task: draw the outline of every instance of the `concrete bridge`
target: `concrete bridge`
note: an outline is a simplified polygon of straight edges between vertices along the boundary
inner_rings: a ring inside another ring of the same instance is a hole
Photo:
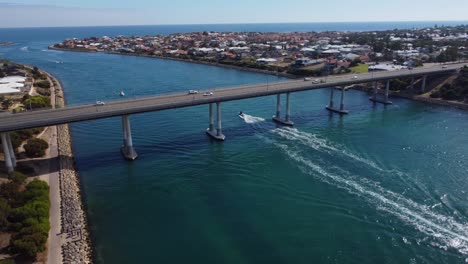
[[[326,109],[341,114],[349,113],[344,107],[345,89],[341,88],[341,95],[339,107],[335,107],[334,98],[334,88],[338,86],[344,87],[349,85],[374,82],[374,95],[369,99],[377,103],[392,104],[388,99],[390,80],[397,78],[412,78],[411,89],[413,89],[415,78],[422,78],[421,90],[424,91],[426,87],[426,79],[428,75],[454,72],[465,66],[465,62],[446,65],[435,65],[408,70],[403,70],[388,72],[374,72],[356,75],[352,74],[305,79],[265,84],[252,85],[202,91],[197,94],[189,94],[185,92],[109,102],[101,105],[93,104],[74,106],[62,108],[5,115],[0,117],[0,131],[7,169],[11,172],[16,164],[9,134],[9,132],[16,130],[64,124],[83,121],[122,116],[123,140],[122,154],[126,159],[133,160],[137,158],[137,154],[133,146],[129,115],[133,114],[209,104],[209,124],[207,134],[217,140],[225,140],[222,130],[221,103],[223,102],[264,96],[277,95],[276,113],[272,120],[281,124],[290,126],[294,124],[290,117],[290,93],[325,88],[331,88],[330,101]],[[385,92],[383,98],[379,98],[377,92],[378,82],[385,82]],[[281,116],[281,94],[286,94],[286,109],[284,117]],[[216,107],[216,128],[214,117],[214,103]],[[212,95],[205,96],[204,92],[212,92]]]

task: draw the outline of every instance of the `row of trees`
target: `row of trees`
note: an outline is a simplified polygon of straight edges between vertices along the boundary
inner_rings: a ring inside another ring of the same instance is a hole
[[[47,75],[41,73],[37,67],[35,65],[31,71],[32,74],[34,79],[37,80],[47,80]]]
[[[19,254],[33,258],[36,254],[45,250],[48,234],[50,228],[49,217],[50,200],[49,199],[49,188],[47,183],[36,179],[25,185],[26,176],[17,172],[10,174],[10,182],[0,185],[0,231],[14,232],[9,249],[13,254]]]
[[[49,89],[51,86],[49,81],[47,80],[42,80],[35,82],[34,85],[40,88]]]
[[[31,96],[27,94],[28,95],[23,96],[21,103],[28,109],[30,110],[35,109],[49,107],[51,107],[50,98],[46,96],[39,95],[35,96]]]

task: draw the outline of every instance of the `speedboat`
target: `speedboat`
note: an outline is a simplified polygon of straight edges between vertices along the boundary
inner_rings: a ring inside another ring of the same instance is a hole
[[[242,119],[246,118],[245,117],[244,113],[241,111],[240,110],[239,117]]]
[[[125,94],[123,90],[121,90],[119,94],[121,96],[125,96]]]

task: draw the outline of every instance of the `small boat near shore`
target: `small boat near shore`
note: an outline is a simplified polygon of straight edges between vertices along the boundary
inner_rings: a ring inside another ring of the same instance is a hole
[[[123,97],[124,95],[125,97],[125,94],[123,90],[121,90],[119,94],[119,95]]]

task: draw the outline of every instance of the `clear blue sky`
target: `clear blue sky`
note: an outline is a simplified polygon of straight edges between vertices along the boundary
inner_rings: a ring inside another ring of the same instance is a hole
[[[0,27],[56,26],[109,25],[178,24],[244,23],[301,22],[336,22],[369,21],[464,21],[468,20],[468,0],[342,0],[203,0],[131,0],[63,0],[59,1],[49,0],[0,0]]]

